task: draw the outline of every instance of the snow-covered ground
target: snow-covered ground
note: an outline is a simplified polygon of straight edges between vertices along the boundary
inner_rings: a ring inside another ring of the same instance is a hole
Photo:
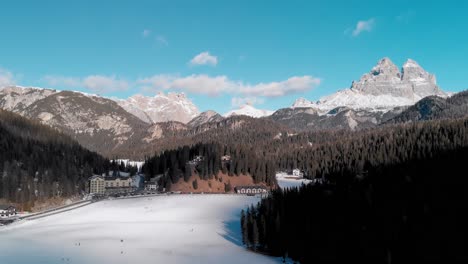
[[[253,203],[259,202],[257,197],[233,195],[172,195],[129,199],[106,200],[70,211],[30,221],[24,220],[8,226],[0,227],[0,264],[59,263],[76,263],[85,264],[108,263],[136,263],[140,264],[151,263],[280,263],[279,259],[249,252],[241,246],[240,224],[239,220],[240,210]]]
[[[301,186],[303,184],[308,184],[312,181],[307,179],[301,178],[296,178],[292,175],[290,175],[281,172],[276,174],[276,178],[279,186],[280,187],[284,189],[286,188],[297,187]]]

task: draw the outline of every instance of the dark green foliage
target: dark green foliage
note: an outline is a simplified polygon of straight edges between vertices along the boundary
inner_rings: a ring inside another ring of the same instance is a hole
[[[447,98],[443,98],[435,96],[429,96],[419,101],[414,105],[410,107],[394,118],[388,121],[387,123],[394,123],[415,122],[425,120],[452,119],[466,117],[468,114],[468,91],[463,91]]]
[[[468,261],[468,229],[466,212],[468,208],[468,181],[465,164],[468,159],[468,120],[430,122],[369,132],[352,140],[344,140],[304,152],[317,167],[309,171],[314,175],[324,177],[330,181],[324,184],[309,185],[296,189],[274,191],[268,198],[264,199],[256,206],[248,209],[241,219],[244,241],[249,248],[278,256],[288,256],[302,263],[338,262],[377,263],[460,262]]]
[[[55,196],[66,197],[82,193],[89,177],[96,173],[102,173],[108,170],[110,166],[109,161],[97,154],[83,148],[70,138],[52,129],[9,112],[0,110],[0,198],[4,198],[9,201],[22,204],[31,203],[37,200],[50,198]]]
[[[224,185],[225,192],[231,192],[232,191],[232,187],[230,182],[226,183]]]
[[[142,169],[147,178],[150,178],[158,175],[162,175],[164,185],[169,181],[173,184],[183,177],[184,181],[188,182],[193,174],[198,174],[202,180],[206,180],[213,179],[219,172],[233,170],[233,175],[238,175],[242,174],[251,175],[255,182],[264,182],[272,186],[276,185],[275,172],[274,163],[270,160],[258,155],[256,149],[252,147],[240,145],[232,146],[227,146],[213,143],[203,144],[199,143],[190,147],[186,146],[173,150],[167,150],[146,160]],[[222,162],[221,157],[228,154],[231,158],[230,162]],[[220,183],[223,180],[219,178]],[[229,189],[233,188],[229,185]]]

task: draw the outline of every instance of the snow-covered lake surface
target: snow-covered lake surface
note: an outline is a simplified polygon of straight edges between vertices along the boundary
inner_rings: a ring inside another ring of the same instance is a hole
[[[39,219],[19,222],[8,226],[0,227],[0,264],[37,264],[74,263],[87,264],[110,263],[136,263],[140,264],[151,263],[281,263],[279,259],[249,252],[242,247],[239,220],[240,210],[253,203],[257,203],[260,198],[248,196],[228,195],[172,195],[118,200],[110,200],[98,202],[78,209]]]

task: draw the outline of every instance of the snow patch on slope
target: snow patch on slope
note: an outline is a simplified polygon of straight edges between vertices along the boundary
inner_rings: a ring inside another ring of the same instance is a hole
[[[243,115],[252,117],[257,118],[269,116],[274,113],[274,111],[257,109],[254,107],[248,104],[247,104],[236,110],[232,110],[223,115],[225,116],[224,117],[236,116]]]

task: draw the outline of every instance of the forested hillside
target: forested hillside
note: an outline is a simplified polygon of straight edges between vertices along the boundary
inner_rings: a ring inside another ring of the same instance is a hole
[[[160,154],[146,160],[143,171],[147,177],[153,177],[159,175],[164,175],[160,179],[160,185],[170,191],[171,185],[181,180],[188,182],[193,181],[192,176],[196,174],[203,180],[213,179],[220,171],[231,176],[246,175],[250,175],[255,183],[265,183],[271,186],[276,186],[275,171],[274,162],[264,157],[259,157],[252,148],[239,146],[232,148],[231,146],[212,143],[210,144],[197,144],[190,147],[186,146],[173,150],[164,151]],[[196,183],[194,183],[194,189],[196,189]]]
[[[448,98],[443,98],[435,96],[426,97],[404,111],[399,115],[389,121],[388,123],[397,123],[414,122],[426,120],[448,119],[461,118],[468,116],[468,91],[462,91]]]
[[[247,160],[254,162],[262,162],[271,163],[275,170],[287,170],[298,168],[304,171],[307,178],[319,178],[332,172],[351,172],[356,174],[361,173],[366,165],[382,165],[405,161],[419,155],[431,155],[424,151],[430,150],[435,153],[440,150],[457,148],[466,144],[466,134],[452,131],[459,129],[465,130],[463,120],[451,120],[406,124],[395,124],[369,130],[350,132],[341,130],[337,131],[307,132],[295,134],[280,127],[268,126],[273,122],[265,120],[242,119],[235,121],[236,127],[225,126],[209,130],[181,140],[175,139],[166,144],[193,146],[200,143],[205,144],[220,144],[220,155],[233,155],[234,151],[239,151],[246,154]],[[275,177],[273,175],[267,175],[261,178]],[[177,147],[170,147],[166,145],[169,149],[177,149]],[[250,174],[253,170],[247,170]]]
[[[435,121],[389,128],[364,134],[295,153],[301,156],[299,164],[308,164],[309,177],[322,176],[329,180],[328,184],[304,186],[298,190],[275,191],[268,199],[242,213],[242,225],[244,241],[249,248],[279,256],[288,256],[303,263],[337,262],[394,263],[420,262],[449,260],[464,261],[468,259],[468,249],[464,240],[468,235],[467,218],[463,216],[468,207],[466,168],[464,164],[468,157],[468,119],[467,120]]]
[[[94,173],[104,173],[110,166],[110,162],[99,155],[84,148],[67,136],[37,122],[31,121],[10,112],[0,110],[0,198],[29,207],[36,201],[56,197],[67,197],[84,192],[86,180]]]

